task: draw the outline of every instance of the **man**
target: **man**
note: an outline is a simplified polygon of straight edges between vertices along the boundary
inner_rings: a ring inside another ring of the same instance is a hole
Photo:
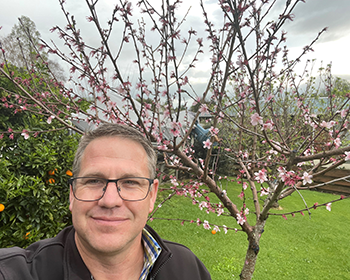
[[[162,240],[154,230],[146,224],[148,215],[153,210],[158,188],[158,180],[154,179],[156,166],[156,155],[149,141],[133,128],[116,124],[104,124],[82,137],[78,147],[73,165],[74,178],[70,180],[70,209],[72,213],[73,227],[67,227],[55,237],[32,244],[27,249],[11,248],[0,250],[0,279],[13,280],[21,279],[68,280],[89,279],[102,280],[106,279],[131,280],[157,279],[168,280],[176,279],[181,280],[211,279],[208,271],[197,257],[187,248],[182,245]]]

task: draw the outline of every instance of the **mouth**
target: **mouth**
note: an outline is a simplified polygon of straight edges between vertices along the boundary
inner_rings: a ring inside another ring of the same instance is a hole
[[[93,216],[92,219],[95,222],[101,225],[116,226],[121,224],[127,221],[129,219],[120,217],[115,217],[97,216]]]

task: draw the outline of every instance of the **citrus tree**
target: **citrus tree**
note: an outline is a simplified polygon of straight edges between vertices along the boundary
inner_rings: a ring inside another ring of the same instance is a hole
[[[67,203],[69,194],[67,179],[72,176],[71,167],[80,134],[71,134],[66,127],[54,120],[49,125],[46,118],[31,112],[28,101],[20,108],[14,109],[12,103],[16,103],[16,97],[9,94],[15,90],[13,84],[7,79],[0,78],[1,94],[2,101],[6,100],[7,106],[0,106],[0,143],[1,147],[0,156],[0,241],[1,247],[20,246],[25,247],[37,240],[54,236],[60,230],[70,223],[70,214]],[[25,78],[25,72],[21,74],[21,69],[11,66],[13,74],[18,79]]]

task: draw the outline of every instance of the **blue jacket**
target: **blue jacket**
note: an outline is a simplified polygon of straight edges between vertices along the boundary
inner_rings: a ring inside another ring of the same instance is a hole
[[[77,249],[74,239],[74,228],[71,226],[62,230],[56,237],[39,241],[30,245],[26,250],[18,247],[0,249],[0,280],[87,280],[91,279],[91,275],[84,263]],[[152,228],[146,225],[146,228],[156,240],[163,249],[148,277],[149,280],[210,280],[211,278],[209,273],[201,261],[186,247],[180,244],[163,240],[159,236]]]

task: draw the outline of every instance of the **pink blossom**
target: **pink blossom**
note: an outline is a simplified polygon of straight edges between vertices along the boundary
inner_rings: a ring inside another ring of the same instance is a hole
[[[267,122],[263,124],[263,129],[268,130],[272,130],[274,125],[274,124],[272,120],[268,120]]]
[[[171,182],[175,187],[179,185],[176,178],[172,178],[171,181]]]
[[[28,131],[24,129],[21,134],[23,137],[24,135],[24,139],[28,139],[30,137]]]
[[[270,191],[270,189],[269,188],[265,189],[266,188],[261,188],[260,196],[268,195]]]
[[[220,216],[223,212],[224,214],[224,209],[222,207],[218,207],[220,208],[217,208],[217,216]]]
[[[246,190],[248,186],[246,182],[243,182],[243,189]]]
[[[335,124],[335,121],[331,121],[329,122],[321,121],[323,122],[319,125],[322,127],[324,127],[328,129],[332,128]]]
[[[244,215],[247,216],[249,213],[249,208],[246,208],[244,211]]]
[[[204,201],[202,201],[199,205],[200,210],[203,210],[203,208],[207,208],[208,206],[208,202]]]
[[[237,223],[241,225],[243,225],[246,221],[243,216],[240,216],[242,215],[238,213],[237,216]]]
[[[219,131],[219,129],[217,128],[212,127],[208,130],[213,134],[211,135],[217,135]]]
[[[51,115],[47,120],[47,123],[50,124],[51,124],[53,118],[54,120],[55,116]]]
[[[216,224],[213,229],[215,232],[219,232],[220,230],[220,229]]]
[[[311,150],[309,149],[307,149],[304,153],[305,156],[307,156],[311,155]]]
[[[228,231],[228,230],[226,225],[223,225],[223,229],[225,233],[226,235]]]
[[[171,123],[172,127],[170,130],[170,132],[174,135],[172,136],[176,137],[180,136],[180,131],[181,123],[173,122]]]
[[[170,116],[170,112],[167,108],[163,113],[165,119],[166,118]]]
[[[199,38],[198,37],[197,42],[201,48],[203,45],[203,38]]]
[[[244,192],[243,191],[237,196],[242,200],[244,196]]]
[[[345,152],[345,161],[346,161],[350,160],[350,152]]]
[[[300,178],[297,176],[296,175],[294,171],[286,171],[284,167],[279,167],[278,169],[279,175],[278,175],[281,179],[286,185],[290,185],[291,186],[295,184]]]
[[[206,229],[209,230],[211,228],[208,221],[204,220],[203,226],[205,230]]]
[[[341,142],[340,138],[336,138],[334,141],[334,143],[337,149],[339,146],[340,148]]]
[[[255,181],[256,179],[258,183],[262,183],[269,180],[267,179],[266,174],[265,172],[267,171],[264,169],[261,170],[258,170],[260,171],[254,173],[255,177]]]
[[[261,124],[262,126],[263,122],[261,115],[260,117],[258,113],[254,113],[251,117],[251,123],[254,127],[255,126],[259,124]]]
[[[327,205],[326,203],[326,209],[329,211],[331,211],[331,207],[332,203],[328,203]]]
[[[303,179],[303,185],[310,184],[313,182],[312,179],[313,176],[308,174],[307,172],[304,172],[302,178],[300,179]]]
[[[165,145],[162,145],[158,146],[158,149],[161,150],[166,150],[167,148],[167,146]]]
[[[206,104],[202,104],[199,110],[201,113],[208,113],[208,111],[209,113],[208,108]]]
[[[203,141],[203,147],[207,149],[211,149],[210,148],[212,144],[212,141],[211,143],[210,139],[205,140],[207,141]]]
[[[341,118],[345,118],[347,114],[348,109],[347,111],[347,109],[344,109],[340,111],[340,114]]]

